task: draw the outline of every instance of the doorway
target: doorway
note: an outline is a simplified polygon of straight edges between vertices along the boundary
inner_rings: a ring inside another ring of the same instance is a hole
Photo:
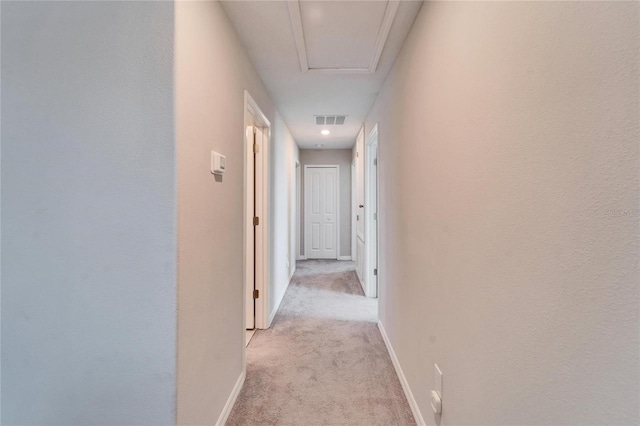
[[[357,207],[357,199],[356,192],[357,188],[356,163],[354,159],[351,164],[351,260],[357,263],[356,245]]]
[[[265,329],[268,325],[267,317],[268,275],[267,241],[268,207],[268,150],[270,135],[270,123],[251,95],[245,90],[245,215],[244,262],[245,266],[244,281],[245,321],[245,330]],[[249,334],[244,331],[246,344],[249,340]]]
[[[302,248],[301,241],[304,234],[304,230],[302,227],[301,219],[302,205],[302,178],[300,162],[296,160],[296,184],[295,188],[296,194],[296,232],[294,233],[296,241],[296,260],[303,260]]]
[[[339,219],[339,165],[304,165],[304,196],[305,200],[304,209],[304,224],[305,258],[310,259],[337,259],[339,251],[339,230],[340,226]]]
[[[378,297],[378,126],[376,125],[372,130],[367,139],[365,154],[365,222],[365,248],[366,266],[365,277],[366,295],[369,297]]]

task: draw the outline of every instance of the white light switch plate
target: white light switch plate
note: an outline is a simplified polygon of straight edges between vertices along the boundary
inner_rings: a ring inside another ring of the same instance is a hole
[[[441,399],[443,398],[443,375],[438,365],[434,364],[434,390],[437,392]]]
[[[220,175],[224,174],[226,167],[226,158],[225,156],[214,151],[211,151],[211,173],[215,174]]]

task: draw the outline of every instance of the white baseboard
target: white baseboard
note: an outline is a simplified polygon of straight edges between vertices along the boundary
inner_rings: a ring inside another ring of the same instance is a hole
[[[401,367],[398,359],[394,351],[390,341],[382,324],[379,320],[378,322],[378,326],[386,346],[399,379],[403,389],[417,425],[420,426],[425,426],[426,424],[422,415],[406,378]]]
[[[307,257],[303,255],[299,255],[301,256],[298,256],[297,260],[307,260]]]
[[[232,410],[237,398],[241,391],[245,380],[246,374],[246,370],[243,370],[236,383],[225,405],[223,410],[218,419],[215,426],[224,426]]]
[[[344,261],[350,261],[352,260],[351,256],[338,256],[337,260]]]

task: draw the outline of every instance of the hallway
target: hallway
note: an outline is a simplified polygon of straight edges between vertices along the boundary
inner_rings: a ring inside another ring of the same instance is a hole
[[[296,424],[405,425],[416,424],[377,326],[377,299],[366,298],[357,279],[353,262],[308,260],[300,262],[271,328],[257,332],[247,349],[247,379],[228,420],[227,425],[287,425]]]
[[[640,1],[446,1],[374,0],[30,1],[2,0],[0,4],[0,169],[0,425],[103,425],[107,426],[344,425],[496,426],[501,425],[640,425],[640,19]],[[256,330],[247,347],[247,330]]]

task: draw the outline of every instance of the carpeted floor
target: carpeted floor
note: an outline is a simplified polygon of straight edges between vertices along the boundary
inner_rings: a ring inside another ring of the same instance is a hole
[[[246,381],[226,425],[415,425],[414,419],[377,326],[377,300],[364,297],[352,261],[299,261],[296,272],[270,329],[257,331],[247,349],[247,374]]]

